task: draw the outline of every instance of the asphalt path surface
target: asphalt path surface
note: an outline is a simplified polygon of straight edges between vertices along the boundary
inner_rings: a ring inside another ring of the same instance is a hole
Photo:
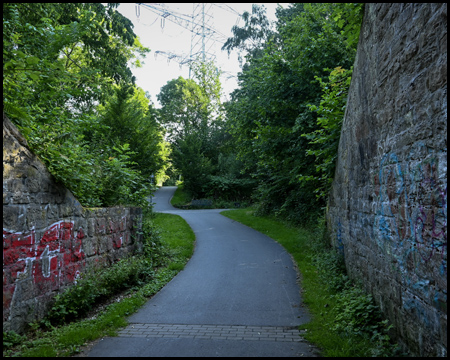
[[[220,214],[221,210],[179,210],[169,204],[176,187],[161,187],[152,199],[155,211],[179,215],[184,218],[194,231],[196,238],[194,254],[183,270],[137,312],[128,318],[129,326],[121,331],[118,337],[104,338],[91,349],[88,356],[214,356],[275,356],[279,357],[316,356],[316,350],[301,337],[297,327],[309,320],[306,310],[302,305],[296,271],[289,255],[281,245],[265,235]]]

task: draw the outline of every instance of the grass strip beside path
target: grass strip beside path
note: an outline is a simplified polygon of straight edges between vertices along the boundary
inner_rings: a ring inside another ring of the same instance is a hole
[[[184,193],[183,184],[179,184],[173,196],[170,201],[171,205],[175,207],[179,207],[184,206],[191,202],[192,198],[185,192]]]

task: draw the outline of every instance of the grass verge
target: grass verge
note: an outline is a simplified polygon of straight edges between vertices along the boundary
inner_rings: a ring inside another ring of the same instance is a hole
[[[388,331],[391,327],[382,318],[370,295],[365,294],[358,285],[351,283],[345,273],[345,268],[342,257],[335,251],[329,247],[323,227],[312,229],[296,227],[272,217],[266,217],[254,216],[254,209],[248,208],[221,212],[223,215],[255,229],[269,236],[281,244],[293,256],[301,275],[302,298],[312,316],[312,320],[300,328],[306,330],[304,337],[321,349],[323,356],[342,357],[379,356],[391,356],[400,355],[398,346],[390,341]]]
[[[155,294],[181,270],[192,255],[194,247],[195,235],[185,220],[176,215],[168,214],[156,214],[152,220],[152,239],[147,239],[151,246],[155,247],[155,241],[160,242],[158,260],[151,259],[149,264],[159,264],[158,268],[151,269],[152,273],[151,280],[132,287],[127,291],[119,302],[114,302],[106,307],[96,316],[57,326],[50,325],[50,330],[45,330],[40,327],[41,323],[31,324],[32,330],[23,336],[11,332],[3,334],[3,356],[40,357],[72,356],[80,352],[83,345],[105,336],[116,336],[118,329],[127,325],[126,317],[137,311],[149,298]]]
[[[160,229],[160,234],[164,240],[164,245],[166,246],[170,262],[167,268],[174,270],[182,270],[188,259],[192,256],[194,249],[195,236],[192,230],[181,216],[170,214],[159,213],[155,215],[155,221]]]
[[[172,206],[177,207],[183,206],[188,204],[192,200],[190,196],[188,196],[188,194],[184,192],[182,183],[177,188],[170,202],[171,202]]]

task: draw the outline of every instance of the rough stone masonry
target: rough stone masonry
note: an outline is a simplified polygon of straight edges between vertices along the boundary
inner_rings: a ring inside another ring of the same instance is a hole
[[[140,233],[142,217],[142,208],[126,208],[122,207],[89,209],[83,207],[66,188],[56,182],[39,158],[30,151],[25,140],[16,128],[4,114],[3,119],[3,330],[23,331],[28,323],[43,318],[55,294],[76,282],[81,273],[94,266],[107,266],[115,261],[142,249],[142,243]]]
[[[399,3],[391,4],[366,4],[339,147],[337,167],[328,206],[328,222],[334,243],[344,255],[350,277],[361,281],[394,325],[399,340],[408,347],[413,354],[423,356],[447,356],[447,8],[446,4]]]

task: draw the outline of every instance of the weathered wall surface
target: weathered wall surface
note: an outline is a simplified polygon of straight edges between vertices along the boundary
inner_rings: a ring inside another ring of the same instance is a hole
[[[107,208],[85,209],[66,188],[56,183],[41,161],[28,149],[26,142],[14,125],[4,115],[3,124],[3,330],[22,331],[27,324],[44,316],[50,302],[57,292],[74,283],[81,272],[94,265],[106,266],[128,254],[142,250],[142,241],[136,230],[141,228],[142,213],[141,208]]]
[[[367,4],[340,141],[337,168],[328,206],[328,223],[336,245],[344,254],[348,271],[352,279],[360,279],[395,326],[401,341],[407,344],[413,354],[428,356],[446,356],[447,352],[447,4],[378,4]]]

